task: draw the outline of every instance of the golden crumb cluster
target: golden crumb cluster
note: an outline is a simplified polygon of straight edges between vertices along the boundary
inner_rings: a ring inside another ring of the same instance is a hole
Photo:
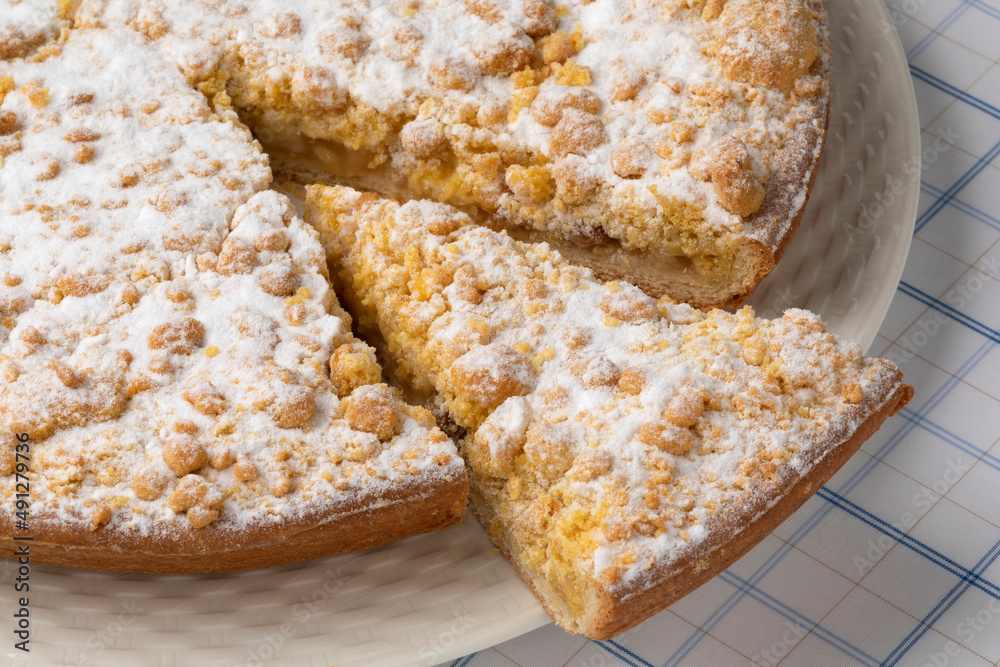
[[[78,18],[81,25],[128,25],[153,40],[210,99],[235,107],[285,172],[325,174],[344,182],[386,193],[476,207],[538,238],[559,244],[573,260],[699,305],[735,304],[743,300],[772,265],[799,219],[823,143],[829,99],[827,22],[819,0],[647,0],[623,5],[615,0],[575,0],[561,4],[549,0],[307,1],[290,6],[279,1],[83,0]]]
[[[27,56],[46,42],[55,38],[63,28],[68,27],[72,17],[72,5],[64,0],[0,0],[0,60],[19,58]]]
[[[666,299],[656,301],[627,283],[597,281],[588,270],[568,264],[546,245],[528,245],[474,224],[468,216],[441,204],[414,201],[404,205],[348,189],[315,187],[310,192],[306,218],[322,231],[360,325],[392,352],[395,373],[421,394],[429,394],[464,434],[461,444],[470,468],[474,505],[493,536],[538,589],[554,592],[555,605],[571,619],[585,616],[590,588],[625,589],[723,531],[732,531],[728,518],[741,515],[755,498],[778,498],[810,469],[813,462],[861,424],[899,379],[892,364],[863,357],[857,344],[834,338],[813,314],[793,309],[777,321],[758,320],[748,306],[732,314],[717,309],[706,313]]]
[[[427,410],[406,404],[397,390],[385,386],[372,349],[351,335],[350,323],[329,286],[323,249],[285,196],[266,189],[271,177],[266,156],[230,110],[210,107],[170,63],[129,30],[80,30],[42,48],[34,58],[0,62],[0,430],[0,499],[12,517],[16,466],[9,434],[26,433],[31,439],[32,518],[36,525],[58,526],[70,546],[84,542],[78,531],[117,534],[116,548],[155,536],[165,553],[193,540],[190,530],[215,526],[245,540],[255,526],[282,525],[308,515],[324,517],[383,501],[387,492],[429,488],[439,480],[464,480],[462,462]]]

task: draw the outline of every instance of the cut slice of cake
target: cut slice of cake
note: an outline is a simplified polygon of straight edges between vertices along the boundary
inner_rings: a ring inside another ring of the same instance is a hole
[[[863,356],[859,346],[828,333],[815,315],[794,309],[773,322],[755,318],[751,309],[703,312],[665,299],[656,301],[628,283],[597,281],[589,270],[570,265],[545,244],[530,245],[471,223],[469,216],[443,204],[412,201],[404,205],[342,187],[313,186],[309,191],[305,220],[320,230],[331,263],[362,330],[377,340],[394,373],[457,432],[470,470],[472,506],[494,540],[562,628],[594,638],[610,638],[649,617],[723,569],[769,533],[837,470],[883,422],[909,399],[913,391],[893,363]]]
[[[235,107],[285,173],[320,177],[405,198],[429,198],[492,216],[525,239],[550,241],[574,262],[585,263],[604,275],[625,278],[652,293],[669,295],[699,306],[735,305],[745,299],[776,263],[802,215],[822,151],[829,110],[829,53],[826,16],[819,0],[575,0],[561,4],[545,0],[306,0],[292,4],[276,0],[84,0],[78,17],[82,25],[127,24],[151,38],[207,96]]]
[[[373,350],[352,336],[349,321],[330,288],[323,249],[285,196],[266,190],[271,176],[264,153],[231,111],[211,107],[174,66],[133,31],[75,30],[30,58],[0,62],[0,346],[0,544],[5,555],[15,554],[15,538],[30,536],[32,561],[93,569],[151,572],[207,572],[263,567],[368,547],[458,521],[468,490],[464,464],[428,410],[406,404],[382,379]]]

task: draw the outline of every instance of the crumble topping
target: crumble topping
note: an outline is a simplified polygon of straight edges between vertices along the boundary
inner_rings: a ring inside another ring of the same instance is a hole
[[[394,176],[396,189],[466,204],[586,247],[612,246],[684,257],[683,270],[708,274],[733,261],[735,239],[754,239],[775,250],[804,202],[810,172],[788,164],[818,159],[827,101],[825,24],[819,0],[675,0],[624,5],[610,0],[553,3],[548,0],[346,0],[340,3],[215,0],[83,0],[79,31],[64,31],[75,2],[0,0],[0,479],[0,496],[13,498],[14,432],[33,437],[34,514],[84,529],[172,533],[209,526],[236,531],[426,482],[464,475],[462,462],[431,414],[383,383],[373,349],[356,339],[328,284],[323,250],[286,198],[268,190],[269,164],[233,109],[272,147],[306,149],[339,177]],[[320,208],[345,209],[324,222],[342,237],[327,249],[344,261],[343,279],[369,332],[380,327],[401,378],[465,433],[463,445],[489,525],[526,567],[563,590],[576,611],[591,581],[618,591],[703,542],[751,497],[776,498],[814,464],[816,450],[849,437],[897,378],[893,367],[828,334],[815,316],[796,310],[773,322],[652,299],[628,284],[596,281],[588,270],[566,264],[549,246],[519,244],[438,203],[396,204],[344,190],[322,193]],[[180,74],[131,34],[104,25],[128,24],[154,43],[180,68]]]
[[[529,245],[473,224],[468,216],[446,206],[425,201],[400,204],[343,188],[315,188],[311,189],[306,218],[330,235],[327,249],[342,267],[340,277],[365,329],[380,332],[398,367],[395,371],[420,394],[434,396],[439,410],[468,432],[462,445],[472,471],[474,492],[485,498],[493,534],[502,534],[523,564],[556,582],[574,569],[611,587],[624,585],[703,540],[719,519],[757,494],[776,498],[789,483],[808,472],[815,449],[841,442],[870,414],[848,410],[869,396],[884,396],[897,377],[888,362],[863,357],[859,345],[830,335],[815,314],[791,309],[774,322],[757,318],[748,306],[732,314],[717,309],[706,313],[666,299],[656,301],[627,283],[597,281],[588,270],[567,264],[545,244]]]
[[[174,67],[131,30],[76,30],[32,59],[0,62],[0,81],[12,81],[0,105],[4,153],[0,168],[0,465],[3,502],[13,502],[15,465],[10,434],[25,432],[32,437],[32,516],[69,526],[167,534],[212,524],[236,531],[358,501],[359,496],[462,475],[462,462],[427,410],[406,405],[397,392],[384,385],[372,349],[351,336],[350,323],[329,286],[324,255],[313,230],[302,222],[286,197],[265,189],[271,180],[266,156],[232,112],[217,105],[214,112]]]
[[[55,39],[63,28],[67,27],[71,17],[69,3],[64,0],[0,0],[0,60],[24,57],[46,42]]]
[[[746,292],[745,277],[729,276],[736,254],[735,239],[752,238],[775,251],[804,204],[809,168],[821,149],[828,94],[825,70],[826,28],[819,0],[677,0],[623,4],[613,0],[554,2],[550,0],[389,0],[285,3],[269,0],[245,4],[236,1],[84,0],[80,14],[83,24],[127,24],[154,40],[208,96],[224,95],[276,155],[299,155],[355,185],[476,207],[512,223],[584,247],[619,245],[652,261],[689,257],[687,281],[703,280],[712,290]],[[781,205],[748,224],[767,200]]]

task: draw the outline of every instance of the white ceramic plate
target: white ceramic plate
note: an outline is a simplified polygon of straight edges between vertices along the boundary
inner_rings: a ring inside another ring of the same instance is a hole
[[[433,665],[515,637],[547,623],[547,616],[472,518],[464,522],[431,535],[419,536],[369,551],[261,571],[205,576],[158,576],[96,573],[34,565],[30,573],[31,661],[56,665],[331,665]],[[910,172],[919,158],[919,127],[906,60],[880,0],[835,0],[828,4],[834,45],[834,105],[825,157],[805,217],[780,266],[761,286],[752,301],[761,314],[772,316],[793,305],[821,313],[834,331],[870,345],[884,317],[903,268],[915,220],[919,174]],[[0,558],[0,604],[10,629],[17,563]],[[30,657],[15,651],[9,630],[0,650],[9,665]]]
[[[761,316],[775,317],[788,307],[805,308],[821,314],[833,332],[859,341],[865,349],[869,348],[884,319],[901,276],[913,234],[918,203],[920,175],[920,130],[912,82],[905,55],[888,13],[880,0],[829,0],[824,3],[829,13],[833,51],[832,82],[833,104],[826,147],[817,179],[801,223],[778,267],[761,284],[749,301]]]

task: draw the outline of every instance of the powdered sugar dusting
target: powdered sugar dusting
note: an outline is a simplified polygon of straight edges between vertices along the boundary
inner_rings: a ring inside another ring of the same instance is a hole
[[[24,57],[46,42],[55,38],[62,27],[67,27],[61,15],[61,3],[57,0],[0,0],[0,60]]]
[[[349,505],[359,496],[463,475],[455,450],[426,410],[409,406],[383,384],[371,349],[355,339],[328,283],[325,257],[314,230],[303,223],[286,197],[265,189],[271,179],[266,157],[230,111],[211,108],[171,64],[129,30],[76,30],[37,60],[0,63],[0,77],[15,81],[0,110],[15,117],[14,129],[0,138],[5,151],[0,170],[0,422],[4,504],[14,501],[11,433],[29,432],[33,440],[32,516],[59,521],[65,531],[105,530],[124,535],[178,535],[213,524],[217,530],[238,531]]]
[[[125,23],[150,36],[197,83],[224,88],[254,130],[282,152],[298,153],[346,181],[370,186],[371,172],[405,194],[476,206],[564,242],[625,248],[652,263],[685,257],[689,281],[716,285],[709,289],[744,290],[749,277],[728,275],[733,262],[734,242],[748,235],[776,250],[801,208],[800,192],[810,180],[790,186],[784,179],[816,167],[829,91],[824,76],[826,25],[819,0],[735,0],[728,2],[577,0],[558,5],[547,0],[391,0],[285,3],[269,0],[251,3],[159,0],[85,0],[80,13],[85,23]],[[299,138],[319,139],[360,152],[353,161],[333,157]],[[717,151],[720,141],[738,144],[738,150]],[[705,161],[724,165],[726,169],[705,169]]]
[[[432,384],[451,419],[471,432],[463,445],[493,525],[521,563],[556,582],[561,568],[579,567],[608,586],[626,585],[655,565],[663,567],[700,542],[755,497],[775,498],[833,447],[846,439],[899,382],[892,364],[863,357],[858,344],[829,335],[816,316],[796,309],[771,322],[755,318],[752,310],[703,312],[666,300],[656,302],[629,284],[597,282],[587,270],[568,265],[545,245],[524,245],[421,201],[400,205],[342,189],[314,190],[311,214],[335,231],[343,258],[342,280],[368,305],[362,316],[378,323],[404,374]],[[485,392],[464,366],[468,358],[491,368],[491,392]],[[411,311],[422,310],[426,328],[413,330],[405,323]],[[866,409],[851,407],[868,400]],[[501,363],[495,350],[505,350]]]

